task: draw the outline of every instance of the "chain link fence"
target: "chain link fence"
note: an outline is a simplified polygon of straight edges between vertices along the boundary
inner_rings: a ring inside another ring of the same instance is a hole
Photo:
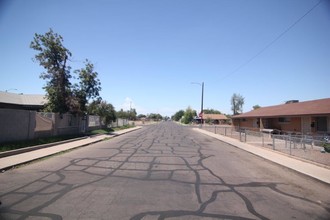
[[[272,134],[269,129],[268,132],[261,132],[253,128],[241,128],[229,126],[221,126],[203,125],[202,129],[218,134],[233,138],[252,145],[259,147],[266,148],[286,154],[330,166],[330,153],[326,153],[323,146],[328,139],[327,135],[286,135]]]

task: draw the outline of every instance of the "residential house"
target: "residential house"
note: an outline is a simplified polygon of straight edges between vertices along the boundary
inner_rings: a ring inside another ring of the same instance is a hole
[[[296,100],[289,101],[284,104],[266,107],[262,107],[252,111],[238,115],[232,117],[233,125],[237,127],[242,127],[260,129],[268,129],[277,131],[283,133],[315,134],[330,134],[330,98],[300,102]]]
[[[29,110],[40,111],[43,107],[47,101],[46,97],[43,95],[21,94],[6,92],[1,92],[0,90],[0,108],[13,109]]]
[[[228,119],[225,115],[221,114],[207,114],[203,113],[203,118],[204,122],[207,121],[208,121],[213,124],[225,124],[228,120]]]

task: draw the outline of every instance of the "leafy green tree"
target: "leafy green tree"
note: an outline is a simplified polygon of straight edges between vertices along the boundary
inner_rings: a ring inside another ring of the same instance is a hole
[[[94,71],[94,66],[90,61],[86,60],[84,68],[75,71],[78,75],[79,83],[72,85],[70,81],[71,76],[70,72],[71,68],[68,63],[69,59],[72,55],[70,51],[63,45],[63,37],[50,29],[50,30],[43,35],[41,34],[35,34],[33,41],[29,44],[31,48],[38,52],[35,56],[35,61],[38,61],[39,63],[46,71],[40,74],[40,78],[46,80],[46,84],[43,88],[46,90],[46,94],[48,101],[44,110],[46,111],[64,113],[68,112],[75,113],[79,113],[86,112],[86,106],[89,100],[94,99],[100,99],[99,94],[101,89],[100,85],[101,85],[100,81],[97,77],[98,73]]]
[[[87,110],[86,107],[87,104],[90,99],[95,99],[100,100],[99,92],[101,91],[101,85],[100,81],[97,77],[98,73],[94,71],[94,66],[90,61],[86,59],[84,68],[77,70],[74,72],[78,75],[79,83],[75,84],[74,86],[73,93],[73,97],[75,97],[78,101],[79,105],[79,109],[81,112],[85,112]]]
[[[127,111],[125,111],[122,109],[121,108],[119,112],[118,110],[116,114],[118,118],[127,119],[129,118],[129,112]]]
[[[101,102],[100,100],[97,100],[93,101],[87,105],[87,113],[91,115],[98,115],[98,111],[99,105]]]
[[[191,123],[193,119],[197,114],[195,110],[194,110],[190,107],[188,107],[185,112],[182,120],[182,123],[187,124]]]
[[[258,105],[254,105],[253,108],[253,110],[255,110],[259,108],[262,108]]]
[[[234,93],[231,99],[232,110],[234,115],[238,115],[238,114],[243,112],[244,98],[245,97],[243,97],[239,94]]]
[[[99,109],[99,114],[103,121],[106,125],[109,125],[111,122],[116,121],[116,113],[115,109],[112,104],[108,103],[104,101],[101,101]]]
[[[67,63],[69,58],[73,54],[62,44],[63,40],[62,36],[56,33],[55,34],[51,28],[48,32],[43,35],[39,34],[35,34],[34,39],[30,44],[30,47],[38,52],[35,56],[35,60],[38,61],[40,65],[46,69],[46,72],[41,73],[40,78],[47,80],[46,84],[44,88],[47,94],[48,102],[46,106],[46,110],[48,111],[64,113],[69,111],[68,103],[70,100],[68,99],[70,91],[71,84],[69,80],[71,78],[70,71],[70,67]]]
[[[179,110],[179,111],[175,113],[172,117],[174,121],[179,121],[181,119],[185,112],[183,111],[185,110]]]
[[[115,109],[112,104],[105,102],[107,101],[101,101],[98,100],[94,101],[90,104],[87,107],[87,112],[92,115],[96,115],[100,116],[102,120],[105,125],[109,125],[109,124],[117,119]]]
[[[122,108],[121,110],[117,112],[117,117],[120,118],[134,120],[136,120],[137,116],[136,108],[135,110],[133,107],[133,109],[125,111]]]
[[[139,119],[144,118],[148,117],[147,116],[143,114],[140,114],[136,117]]]
[[[130,121],[131,120],[136,120],[137,118],[137,113],[135,108],[132,109],[128,111]]]
[[[157,121],[159,121],[163,119],[163,116],[157,113],[158,114],[154,113],[152,113],[147,116],[147,117],[152,120]]]
[[[221,114],[221,112],[217,110],[213,109],[204,109],[203,112],[205,114]]]

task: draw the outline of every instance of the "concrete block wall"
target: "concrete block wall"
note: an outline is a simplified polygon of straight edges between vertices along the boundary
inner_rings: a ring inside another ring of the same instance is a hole
[[[21,141],[44,137],[84,133],[94,129],[98,129],[102,127],[102,124],[99,116],[91,116],[91,121],[89,121],[88,115],[86,118],[69,114],[65,114],[61,115],[57,113],[39,113],[32,111],[13,109],[0,109],[0,143],[16,141]],[[129,123],[128,119],[119,119],[111,125],[115,127],[126,125]],[[89,126],[88,122],[91,122]]]
[[[21,110],[13,109],[0,109],[0,144],[1,142],[5,142],[34,139],[34,132],[36,124],[36,122],[35,118],[36,112],[32,111]]]

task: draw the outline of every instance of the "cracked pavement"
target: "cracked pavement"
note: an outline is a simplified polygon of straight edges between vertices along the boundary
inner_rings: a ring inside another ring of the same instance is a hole
[[[134,220],[145,219],[280,219],[330,219],[330,186],[321,183],[216,140],[193,131],[188,127],[184,127],[171,122],[164,122],[155,125],[145,126],[139,130],[128,134],[43,160],[0,174],[0,219],[130,219]]]

